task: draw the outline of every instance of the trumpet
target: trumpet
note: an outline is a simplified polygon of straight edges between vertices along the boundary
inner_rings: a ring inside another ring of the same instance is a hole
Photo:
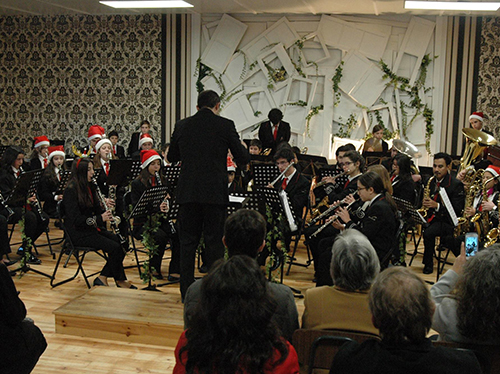
[[[315,237],[321,232],[329,225],[334,221],[338,219],[338,214],[336,214],[330,217],[332,219],[329,219],[312,234],[311,237]],[[346,209],[350,212],[350,209],[352,205],[358,201],[359,200],[354,200],[354,201],[347,205]],[[341,206],[342,204],[340,203],[336,205],[335,209]]]
[[[128,245],[128,240],[122,235],[118,226],[121,220],[117,217],[112,215],[112,217],[110,221],[110,224],[115,233],[118,237],[120,241],[120,243],[124,248],[125,251],[125,246]],[[111,211],[111,210],[106,203],[104,195],[103,195],[95,178],[92,178],[92,183],[95,185],[98,198],[101,204],[106,211]]]
[[[273,180],[270,184],[274,186],[274,184],[278,182],[286,173],[289,169],[290,167],[294,165],[294,161],[291,161],[290,163],[283,172],[280,173],[278,177]]]

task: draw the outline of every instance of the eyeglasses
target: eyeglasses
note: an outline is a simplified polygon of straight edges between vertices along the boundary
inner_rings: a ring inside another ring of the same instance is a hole
[[[346,166],[353,164],[354,164],[354,162],[348,161],[349,162],[344,162],[340,164],[341,167]]]
[[[363,187],[358,187],[357,190],[358,192],[362,190],[367,190],[367,188]]]

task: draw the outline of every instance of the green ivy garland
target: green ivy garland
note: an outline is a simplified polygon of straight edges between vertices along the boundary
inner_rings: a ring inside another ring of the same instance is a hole
[[[30,258],[33,245],[31,238],[26,235],[26,223],[25,219],[26,213],[26,207],[24,207],[22,217],[18,223],[20,228],[21,237],[23,249],[23,254],[20,259],[19,272],[19,279],[23,276],[27,269],[27,265]]]
[[[334,136],[342,138],[350,138],[352,133],[352,132],[356,126],[356,116],[352,113],[351,113],[346,123],[339,122],[339,130],[334,135]],[[342,117],[340,117],[340,120],[342,120]]]
[[[318,114],[319,114],[320,111],[324,109],[324,105],[323,104],[316,106],[312,106],[309,112],[306,117],[306,132],[308,137],[310,137],[310,122],[313,117]]]
[[[271,246],[273,242],[281,241],[282,260],[286,263],[288,259],[288,255],[284,243],[284,235],[280,228],[285,227],[284,219],[281,214],[275,219],[272,214],[271,208],[266,204],[266,217],[268,225],[271,229],[267,232],[266,239],[266,247],[270,255],[270,259],[266,265],[266,274],[271,274],[271,281],[275,281],[276,275],[280,276],[280,270],[278,267],[277,272],[273,273],[271,271],[271,266],[276,261],[275,254],[272,250]]]
[[[140,277],[144,283],[148,283],[155,279],[152,272],[160,272],[160,269],[156,269],[152,268],[150,264],[150,260],[153,256],[158,254],[158,246],[152,234],[156,233],[161,224],[160,220],[163,214],[157,213],[150,216],[150,217],[143,226],[144,230],[142,234],[142,239],[141,241],[145,248],[147,252],[148,256],[148,260],[144,261]]]
[[[332,86],[333,91],[335,95],[334,101],[333,104],[334,107],[338,106],[341,97],[341,93],[339,88],[339,84],[341,80],[342,76],[344,61],[341,61],[337,67],[334,75],[332,78],[333,85]]]

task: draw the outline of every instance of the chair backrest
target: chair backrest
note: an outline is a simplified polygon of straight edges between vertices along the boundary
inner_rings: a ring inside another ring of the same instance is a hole
[[[312,349],[315,340],[323,336],[333,336],[346,338],[361,343],[369,339],[381,339],[377,336],[372,334],[353,331],[339,330],[323,330],[299,329],[294,332],[292,339],[292,343],[297,352],[298,356],[299,364],[303,366],[309,365],[311,357]],[[332,361],[340,346],[330,345],[329,346],[317,343],[319,346],[315,349],[313,358],[314,368],[330,370]]]
[[[482,370],[483,374],[500,374],[500,345],[482,345],[478,344],[458,343],[449,342],[441,341],[433,341],[434,346],[439,346],[458,349],[465,349],[470,350],[474,352],[478,360]]]

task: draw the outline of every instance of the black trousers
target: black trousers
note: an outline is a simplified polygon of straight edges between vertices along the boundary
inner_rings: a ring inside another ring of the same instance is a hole
[[[118,237],[114,234],[108,231],[103,230],[99,232],[95,232],[85,233],[85,235],[70,233],[73,243],[78,246],[87,247],[104,250],[107,254],[108,258],[106,263],[101,271],[100,275],[107,277],[113,277],[117,281],[127,280],[123,266],[123,260],[125,256],[125,253],[121,245]]]
[[[8,232],[8,228],[7,219],[4,215],[0,214],[0,257],[7,254],[11,252],[9,243]]]
[[[433,258],[435,246],[435,238],[439,236],[442,242],[448,241],[453,234],[454,228],[451,224],[444,222],[439,221],[435,222],[433,221],[425,230],[423,234],[424,242],[424,249],[423,264],[426,266],[433,266]]]
[[[318,272],[318,268],[320,261],[321,256],[324,251],[324,246],[320,247],[320,242],[324,239],[331,238],[331,237],[335,238],[338,234],[339,230],[335,229],[332,225],[328,225],[324,230],[314,237],[312,237],[312,234],[319,229],[320,225],[318,225],[307,228],[305,231],[305,234],[307,242],[311,251],[314,263],[314,268],[316,273]],[[331,251],[331,245],[330,248]]]
[[[42,220],[38,214],[33,211],[25,210],[25,233],[27,237],[31,238],[33,244],[46,229],[49,223],[49,219],[47,213],[42,213],[46,220]],[[11,223],[18,223],[23,216],[23,208],[17,207],[13,208],[14,214],[10,218],[8,222]]]
[[[182,298],[184,298],[186,292],[189,287],[194,281],[195,258],[196,250],[199,244],[202,233],[204,238],[206,264],[209,270],[213,263],[224,256],[224,246],[222,242],[225,218],[227,214],[226,205],[189,203],[180,205],[178,216],[180,246],[181,250],[180,261],[180,287]]]
[[[171,242],[171,247],[172,255],[169,267],[169,274],[176,274],[180,273],[180,245],[178,232],[173,235],[170,224],[167,220],[163,220],[157,231],[153,233],[153,239],[158,246],[157,253],[152,258],[150,262],[151,267],[157,272],[161,274],[161,264],[166,247],[169,241]],[[139,228],[134,228],[134,237],[139,240],[140,240],[144,231],[143,226]]]

